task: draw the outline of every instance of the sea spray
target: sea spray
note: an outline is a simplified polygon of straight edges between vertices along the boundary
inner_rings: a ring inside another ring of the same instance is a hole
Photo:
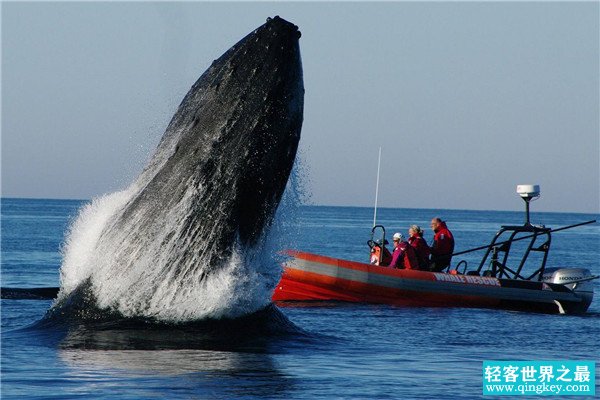
[[[120,276],[119,271],[113,267],[113,260],[106,251],[97,251],[108,245],[118,247],[118,242],[127,238],[111,238],[116,243],[102,244],[101,232],[120,211],[135,192],[134,187],[97,198],[84,205],[69,229],[63,249],[63,263],[60,270],[61,288],[56,304],[60,304],[80,285],[89,280],[91,291],[99,308],[117,312],[126,317],[143,317],[172,322],[182,322],[207,318],[233,318],[252,313],[265,307],[271,302],[272,292],[281,275],[283,262],[288,258],[281,250],[290,247],[293,243],[299,204],[307,196],[303,183],[303,169],[298,159],[295,165],[271,228],[257,247],[245,250],[237,245],[224,267],[202,280],[191,277],[177,281],[175,277],[164,278],[160,271],[153,275],[135,274],[133,282],[124,280],[127,274],[122,274],[120,279],[110,279],[111,276]],[[162,261],[159,253],[152,256],[140,254],[140,270],[151,270]],[[214,250],[218,252],[218,244],[210,243]],[[149,296],[149,301],[144,301],[144,296]]]
[[[66,235],[65,242],[62,247],[62,265],[60,271],[60,280],[61,290],[59,294],[59,299],[71,292],[84,281],[90,277],[97,262],[94,258],[96,254],[95,249],[100,238],[102,232],[108,221],[116,212],[124,206],[131,197],[131,192],[127,189],[96,198],[82,206],[77,217],[71,224]]]

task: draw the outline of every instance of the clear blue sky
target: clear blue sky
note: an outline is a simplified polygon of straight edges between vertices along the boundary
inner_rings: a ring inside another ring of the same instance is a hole
[[[373,205],[378,147],[383,146],[380,206],[404,207],[519,210],[523,207],[514,190],[518,183],[539,183],[543,199],[535,203],[534,211],[600,212],[599,75],[599,4],[559,2],[329,3],[91,3],[2,3],[2,195],[11,197],[88,198],[124,187],[139,173],[185,93],[212,61],[270,16],[279,15],[300,26],[306,92],[301,157],[309,172],[306,181],[314,204]]]

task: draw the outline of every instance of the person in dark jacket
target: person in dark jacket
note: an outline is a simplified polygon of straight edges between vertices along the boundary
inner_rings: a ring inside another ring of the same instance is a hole
[[[417,258],[414,250],[404,239],[403,235],[399,233],[395,233],[393,236],[394,250],[392,254],[392,260],[389,266],[393,268],[406,269],[418,269],[419,267]]]
[[[408,243],[414,248],[419,266],[419,269],[427,271],[429,270],[429,259],[431,251],[428,245],[423,237],[423,230],[417,225],[412,225],[408,231],[409,234]]]
[[[449,266],[451,261],[451,256],[454,250],[455,241],[452,234],[444,221],[437,217],[432,219],[431,223],[431,227],[434,232],[434,240],[431,249],[431,263],[430,270],[438,272]]]

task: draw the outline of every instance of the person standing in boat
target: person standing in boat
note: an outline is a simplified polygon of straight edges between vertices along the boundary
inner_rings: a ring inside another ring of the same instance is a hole
[[[412,246],[415,251],[418,263],[419,268],[417,269],[428,271],[430,264],[429,259],[431,252],[431,250],[423,237],[423,230],[417,225],[412,225],[408,231],[409,234],[408,243]]]
[[[392,260],[389,266],[393,268],[404,269],[418,269],[419,267],[417,258],[413,247],[406,241],[404,239],[403,235],[399,233],[395,233],[393,236],[393,240],[394,250],[392,254]]]
[[[431,227],[434,233],[434,240],[431,249],[431,263],[430,270],[436,272],[442,271],[442,270],[450,265],[451,259],[455,244],[453,236],[451,232],[448,228],[445,222],[438,217],[434,217],[431,222]]]

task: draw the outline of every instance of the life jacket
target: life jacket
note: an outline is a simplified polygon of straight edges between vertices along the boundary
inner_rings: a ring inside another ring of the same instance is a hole
[[[419,270],[429,270],[429,263],[430,249],[425,240],[420,236],[413,236],[408,238],[408,242],[415,251],[419,266]]]
[[[390,264],[392,257],[391,253],[388,249],[384,247],[383,253],[381,257],[381,262],[379,262],[380,258],[381,251],[381,247],[378,245],[374,245],[371,249],[370,264],[375,265],[386,266]]]
[[[455,244],[453,236],[445,222],[442,222],[435,232],[433,244],[431,248],[431,261],[436,264],[436,268],[445,267],[449,265],[451,261],[451,254],[453,253]]]
[[[403,264],[405,269],[411,269],[418,270],[419,268],[419,264],[416,253],[414,249],[409,243],[405,242],[405,247],[403,257]]]
[[[452,234],[448,228],[445,222],[441,222],[441,223],[437,230],[435,230],[434,243],[431,249],[431,253],[436,256],[453,254],[454,246],[454,239]]]

